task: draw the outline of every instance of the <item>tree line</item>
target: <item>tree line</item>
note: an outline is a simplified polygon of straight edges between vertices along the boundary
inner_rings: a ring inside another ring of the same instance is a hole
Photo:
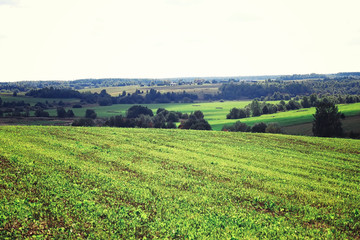
[[[343,95],[360,95],[360,81],[356,79],[350,79],[346,78],[344,79],[318,80],[296,81],[288,81],[270,80],[254,82],[226,83],[222,84],[219,89],[219,94],[212,96],[206,96],[210,99],[214,99],[237,100],[247,98],[253,99],[258,98],[264,100],[288,100],[293,97],[305,95],[317,94],[328,95],[334,95],[338,94]]]
[[[100,93],[96,93],[86,92],[81,93],[78,91],[70,89],[59,89],[51,87],[49,88],[45,88],[29,91],[24,95],[41,98],[75,98],[80,99],[84,102],[93,104],[97,103],[101,106],[106,106],[114,104],[146,104],[155,103],[188,102],[192,102],[198,99],[198,95],[188,93],[185,91],[177,93],[173,92],[162,93],[154,89],[149,89],[151,90],[145,92],[138,90],[131,94],[124,91],[116,97],[113,97],[106,92],[106,90],[102,90]]]

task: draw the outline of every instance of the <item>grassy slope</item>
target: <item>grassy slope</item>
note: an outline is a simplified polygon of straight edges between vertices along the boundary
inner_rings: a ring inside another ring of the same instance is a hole
[[[270,238],[300,238],[307,237],[344,239],[358,237],[360,229],[360,177],[359,140],[335,139],[263,134],[193,131],[177,130],[94,128],[1,126],[0,134],[0,237],[21,238],[33,235],[63,238],[87,237],[92,238],[139,238],[143,237],[198,238],[218,239],[235,237],[239,239]]]
[[[296,135],[300,135],[313,136],[312,129],[313,125],[311,121],[310,123],[306,123],[294,125],[287,126],[283,128],[284,133],[289,134]],[[356,132],[360,132],[360,115],[356,115],[358,116],[352,116],[344,118],[346,119],[341,120],[342,124],[342,127],[345,133],[350,133],[351,131]]]
[[[268,114],[257,117],[253,117],[241,119],[228,120],[223,118],[216,120],[210,122],[214,130],[221,130],[222,126],[226,124],[232,124],[237,121],[241,120],[240,121],[248,124],[249,125],[253,125],[254,123],[263,122],[267,123],[276,122],[281,126],[289,126],[307,123],[311,123],[313,120],[313,113],[314,115],[316,110],[313,106],[313,108],[302,109],[283,112],[279,112],[275,114]],[[353,104],[339,104],[338,109],[347,116],[355,116],[360,115],[360,103],[355,103]]]

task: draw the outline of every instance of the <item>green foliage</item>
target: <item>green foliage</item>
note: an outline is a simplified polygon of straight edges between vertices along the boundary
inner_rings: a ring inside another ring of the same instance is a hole
[[[204,118],[204,116],[202,112],[198,110],[191,114],[190,114],[189,118],[182,124],[180,128],[184,129],[201,130],[212,130],[211,126],[210,125]]]
[[[260,104],[255,98],[255,101],[254,99],[250,105],[250,107],[252,114],[253,117],[260,116],[262,114],[260,106]]]
[[[234,122],[236,123],[228,127],[226,126],[224,126],[222,130],[224,131],[237,132],[249,132],[251,131],[251,127],[246,124],[247,123],[241,123],[240,121],[236,121],[238,122]]]
[[[326,137],[339,137],[343,135],[341,120],[342,114],[338,111],[338,107],[334,103],[330,101],[325,98],[320,102],[318,104],[316,108],[316,113],[312,116],[314,116],[313,127],[313,133],[315,136]]]
[[[282,131],[280,125],[277,123],[272,123],[268,124],[265,130],[266,133],[282,133]]]
[[[58,107],[57,110],[57,117],[61,118],[65,118],[67,114],[66,110],[62,107]]]
[[[35,112],[35,116],[38,117],[49,117],[49,115],[50,117],[49,112],[45,111],[42,109],[37,109]]]
[[[82,118],[78,119],[75,119],[72,124],[72,126],[87,126],[85,127],[95,126],[95,123],[93,119],[91,118]]]
[[[266,131],[267,125],[263,122],[258,123],[254,124],[252,128],[251,129],[252,132],[263,133],[267,132]]]
[[[66,112],[66,117],[71,118],[73,118],[75,116],[74,112],[70,109]]]
[[[85,118],[96,119],[97,115],[95,111],[92,109],[86,109],[85,116]]]
[[[127,111],[126,117],[129,118],[136,118],[140,116],[141,115],[146,115],[153,116],[153,114],[152,110],[145,106],[137,105],[133,105],[135,106],[130,107]]]
[[[0,239],[7,239],[154,239],[196,239],[356,239],[360,230],[360,191],[358,185],[360,181],[358,140],[305,137],[265,134],[147,129],[137,129],[0,126]]]

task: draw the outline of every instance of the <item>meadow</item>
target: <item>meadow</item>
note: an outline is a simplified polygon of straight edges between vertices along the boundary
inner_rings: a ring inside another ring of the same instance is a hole
[[[226,119],[226,116],[233,107],[242,108],[251,103],[251,100],[245,100],[241,101],[224,101],[186,103],[146,104],[140,104],[152,109],[155,114],[158,108],[164,108],[170,111],[178,111],[184,113],[190,113],[200,109],[204,114],[205,118],[210,124],[213,130],[220,131],[224,125],[230,125],[239,120],[251,126],[259,122],[271,123],[276,122],[288,132],[286,133],[311,135],[311,124],[315,111],[314,107],[275,113],[276,114],[268,114],[257,117],[253,117],[241,119]],[[65,110],[72,109],[76,117],[84,117],[86,109],[94,109],[98,117],[103,118],[108,118],[112,116],[119,115],[125,116],[127,109],[134,105],[130,104],[115,104],[117,105],[106,106],[90,105],[83,108],[71,108],[67,107]],[[1,95],[2,101],[18,101],[23,100],[33,105],[37,102],[47,102],[60,101],[61,99],[52,99],[34,98],[22,96],[14,97]],[[338,109],[348,117],[355,117],[360,115],[360,103],[355,103],[353,104],[339,104]],[[352,118],[344,121],[346,124],[346,131],[353,129],[357,131],[360,129],[358,126],[356,118]],[[79,99],[62,99],[62,101],[69,104],[79,103]],[[56,116],[56,109],[49,109],[50,116]],[[276,104],[280,101],[267,101],[269,103]],[[34,116],[34,112],[30,112],[31,116]]]
[[[138,129],[26,126],[0,126],[0,239],[44,238],[137,239],[141,238],[232,239],[293,239],[304,238],[327,239],[355,239],[359,237],[360,227],[360,144],[358,140],[264,134],[152,129]]]
[[[190,113],[200,109],[204,114],[205,118],[212,127],[213,130],[220,131],[224,125],[229,125],[233,124],[237,121],[243,122],[251,126],[256,123],[261,122],[269,123],[276,122],[283,127],[297,125],[307,123],[311,123],[313,120],[313,115],[315,112],[315,108],[310,108],[280,112],[273,114],[268,114],[257,117],[253,117],[240,119],[226,119],[226,116],[233,107],[242,108],[251,103],[251,101],[228,101],[224,102],[215,102],[193,103],[183,103],[161,104],[140,104],[152,109],[155,114],[158,108],[164,108],[170,111],[178,111],[184,113]],[[118,105],[106,106],[98,106],[90,107],[97,113],[98,117],[110,117],[116,115],[121,115],[125,116],[127,109],[133,105],[127,104],[116,104]],[[338,109],[348,117],[360,115],[360,103],[355,103],[353,104],[342,104],[338,105]],[[85,116],[86,107],[81,109],[72,109],[76,116]],[[56,110],[49,110],[51,116],[56,116]],[[275,104],[279,101],[267,101],[271,103]]]

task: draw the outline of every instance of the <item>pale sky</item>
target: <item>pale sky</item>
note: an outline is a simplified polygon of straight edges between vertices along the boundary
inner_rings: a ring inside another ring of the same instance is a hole
[[[0,0],[0,81],[43,80],[72,80],[82,78],[156,78],[179,77],[231,76],[312,73],[332,73],[350,71],[360,71],[360,0],[354,0],[116,0]]]

